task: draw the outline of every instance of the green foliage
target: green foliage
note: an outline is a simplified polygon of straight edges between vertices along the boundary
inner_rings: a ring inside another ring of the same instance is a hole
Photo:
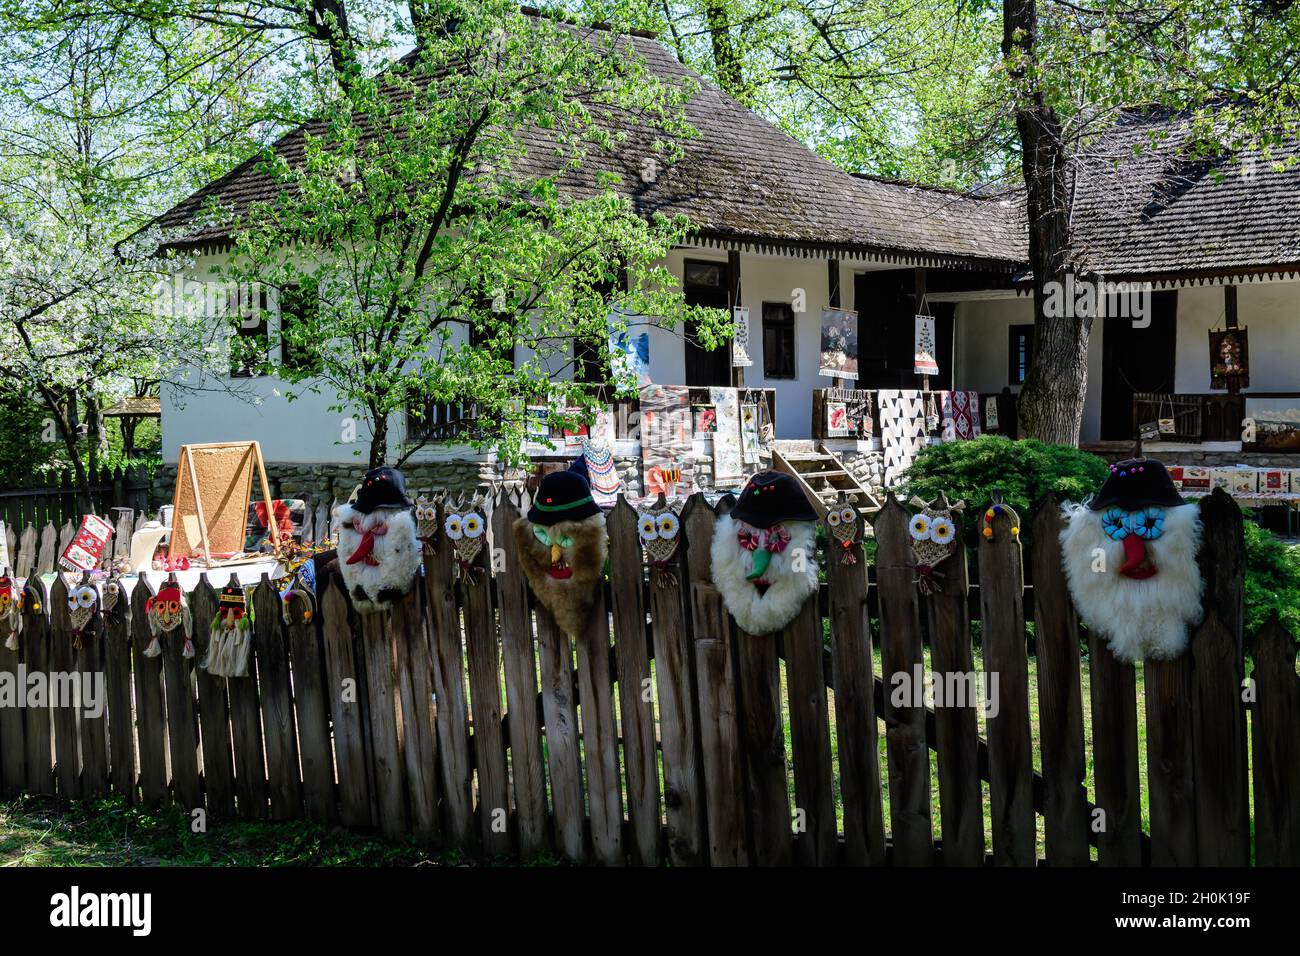
[[[970,508],[983,507],[995,492],[1001,492],[1007,504],[1025,514],[1045,493],[1054,492],[1059,500],[1080,501],[1100,487],[1108,473],[1106,463],[1096,456],[1069,446],[1045,444],[1035,440],[1016,440],[994,435],[985,435],[975,440],[950,442],[930,446],[922,450],[904,476],[906,496],[916,495],[929,501],[942,490],[953,500],[964,499]]]
[[[1254,633],[1274,611],[1293,636],[1300,636],[1300,547],[1286,544],[1276,536],[1248,519],[1245,523],[1246,572],[1245,581],[1246,626],[1247,633]]]

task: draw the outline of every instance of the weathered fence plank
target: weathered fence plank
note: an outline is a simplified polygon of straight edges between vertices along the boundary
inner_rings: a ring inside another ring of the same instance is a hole
[[[623,817],[617,729],[615,725],[614,696],[611,684],[609,618],[603,594],[597,601],[586,628],[574,638],[577,660],[578,688],[583,751],[588,787],[588,811],[594,856],[601,864],[622,866],[625,862],[622,844]]]
[[[744,806],[745,786],[741,755],[742,748],[732,624],[711,579],[710,549],[716,515],[701,494],[689,498],[682,514],[686,552],[684,564],[691,595],[691,625],[698,708],[704,807],[710,864],[717,866],[743,866],[749,862]]]
[[[261,580],[250,596],[254,615],[254,653],[256,657],[264,738],[266,754],[271,815],[273,819],[294,819],[299,817],[302,799],[297,738],[291,687],[289,651],[282,618],[280,596],[264,573]]]
[[[629,851],[633,863],[652,866],[657,862],[660,836],[659,781],[655,735],[653,687],[647,646],[645,601],[643,596],[644,568],[636,512],[621,495],[608,517],[613,633],[618,673],[620,720],[628,794],[628,814],[632,839]]]
[[[341,581],[334,575],[319,582],[320,607],[323,619],[323,638],[327,694],[332,723],[339,792],[340,819],[344,824],[352,826],[369,825],[371,817],[370,784],[358,690],[358,669],[353,652],[352,632],[346,600],[341,589]]]
[[[797,814],[803,827],[796,849],[798,863],[808,866],[830,866],[835,864],[838,850],[827,695],[823,666],[821,622],[814,596],[806,601],[800,613],[784,631],[791,741]]]
[[[196,661],[200,663],[194,676],[198,695],[198,712],[203,763],[203,778],[207,809],[210,814],[229,820],[235,815],[235,781],[226,685],[226,679],[210,675],[205,664],[210,647],[212,621],[217,612],[218,598],[207,577],[204,573],[189,599],[193,620]]]
[[[1084,788],[1086,756],[1083,734],[1079,620],[1070,597],[1061,559],[1060,534],[1065,524],[1055,497],[1049,493],[1038,505],[1032,523],[1034,547],[1032,551],[1040,734],[1044,787],[1044,818],[1046,858],[1051,866],[1084,866],[1089,862],[1087,793]]]
[[[1255,863],[1260,866],[1300,866],[1300,749],[1300,679],[1296,672],[1297,643],[1274,614],[1254,637],[1252,647],[1255,666],[1252,677],[1255,700],[1251,714],[1255,821]]]
[[[519,853],[525,857],[537,854],[549,845],[545,772],[542,759],[537,670],[532,619],[528,602],[528,586],[514,549],[496,544],[503,561],[495,570],[509,723],[510,765],[513,784]],[[501,495],[493,510],[492,520],[495,542],[511,541],[511,529],[520,511],[511,496]]]
[[[1250,859],[1250,818],[1246,718],[1242,694],[1244,675],[1243,623],[1244,619],[1244,536],[1241,511],[1230,497],[1219,491],[1200,502],[1203,536],[1198,560],[1205,585],[1203,622],[1191,632],[1193,758],[1197,831],[1197,860],[1201,866],[1246,866]]]
[[[583,792],[578,740],[578,730],[573,681],[573,652],[569,637],[562,632],[548,610],[539,606],[536,611],[542,694],[549,772],[554,812],[557,849],[573,860],[585,859],[583,832],[584,817]]]
[[[139,776],[142,799],[147,804],[157,805],[168,797],[167,737],[163,691],[162,656],[146,657],[145,652],[152,639],[146,604],[155,592],[147,580],[139,579],[132,590],[132,643],[139,763]],[[174,633],[159,635],[160,641],[183,640],[183,633],[179,628]],[[260,745],[260,728],[256,735]]]
[[[375,807],[381,832],[392,838],[402,837],[406,830],[404,763],[398,739],[397,698],[394,674],[394,645],[389,611],[360,614],[365,655],[365,668],[370,720],[370,751],[375,783]]]
[[[0,711],[0,795],[6,799],[14,797],[24,791],[27,780],[26,768],[25,717],[27,710],[26,706],[1,706]],[[23,695],[22,703],[26,704],[26,689],[20,685],[18,678],[21,671],[21,633],[18,639],[20,644],[18,649],[11,650],[4,646],[8,635],[7,630],[0,634],[0,682],[11,684],[15,693]]]
[[[855,542],[848,548],[827,556],[827,576],[830,586],[830,622],[836,727],[843,811],[846,862],[852,865],[884,865],[886,855],[879,763],[878,732],[875,712],[872,643],[867,602],[868,592],[867,563],[861,542]]]
[[[54,789],[51,712],[47,695],[43,702],[25,709],[25,761],[27,776],[27,793],[52,796]],[[50,632],[46,609],[48,604],[46,588],[40,579],[34,577],[27,580],[22,616],[21,651],[28,673],[48,672],[50,668]]]
[[[894,862],[904,865],[930,866],[933,855],[928,753],[925,732],[925,709],[908,703],[900,706],[886,692],[884,714],[889,772],[890,811]],[[910,562],[909,514],[891,494],[875,520],[878,584],[881,624],[882,676],[886,689],[892,688],[894,675],[905,674],[910,681],[923,665],[918,598]]]
[[[739,699],[739,725],[749,819],[752,863],[765,866],[789,866],[792,862],[793,842],[787,776],[777,635],[753,635],[735,628],[736,680]]]
[[[1136,700],[1136,672],[1133,664],[1118,661],[1100,635],[1089,633],[1090,689],[1096,806],[1100,815],[1089,823],[1097,831],[1098,859],[1101,866],[1139,866],[1142,862],[1141,837],[1141,808],[1138,762],[1138,738]]]
[[[1152,866],[1189,866],[1197,864],[1192,722],[1192,663],[1190,653],[1171,660],[1146,660],[1143,666],[1147,722],[1147,766]]]
[[[164,635],[161,641],[168,747],[173,797],[187,813],[203,807],[203,796],[199,773],[198,750],[198,730],[193,692],[194,684],[192,670],[196,658],[188,659],[183,656],[185,637],[183,630],[178,630],[171,635]],[[193,607],[191,603],[190,610],[193,625]]]
[[[51,681],[50,686],[55,758],[56,781],[60,797],[65,800],[78,799],[82,796],[79,753],[77,702],[58,701],[55,682]],[[64,575],[59,573],[50,589],[49,671],[51,675],[73,673],[75,657],[69,613],[69,589]]]
[[[308,818],[318,822],[333,822],[338,818],[333,759],[330,744],[329,716],[320,638],[319,619],[304,602],[294,597],[286,606],[289,619],[287,626],[292,675],[293,702],[302,775],[302,789]]]
[[[475,758],[475,769],[478,786],[478,807],[481,843],[489,852],[499,854],[508,852],[510,848],[509,817],[510,805],[503,730],[502,691],[499,681],[500,654],[495,616],[491,600],[491,548],[483,547],[475,558],[473,574],[464,574],[459,591],[462,598],[473,732],[471,737]]]
[[[82,792],[84,797],[91,798],[105,795],[109,788],[109,774],[107,700],[102,697],[99,702],[102,708],[97,716],[87,713],[88,708],[82,707],[79,714],[80,745],[82,760]],[[82,633],[80,649],[76,653],[75,666],[83,681],[93,681],[105,674],[104,651],[104,625],[98,604],[91,625]],[[83,689],[83,701],[87,700]]]
[[[940,803],[942,854],[944,866],[978,866],[983,864],[985,853],[981,787],[979,774],[977,710],[979,702],[973,680],[961,680],[965,675],[975,675],[969,624],[968,598],[969,582],[966,548],[962,547],[944,562],[941,590],[921,598],[929,627],[933,668],[940,692],[946,694],[941,706],[935,706],[936,758]],[[947,694],[957,692],[966,698],[961,701],[947,699]]]
[[[258,656],[255,648],[250,657],[247,676],[227,679],[226,684],[229,702],[235,772],[235,783],[239,817],[245,820],[259,820],[268,817],[268,792],[257,675]]]
[[[444,532],[436,536],[434,554],[424,556],[424,576],[435,670],[438,748],[442,773],[442,793],[447,837],[454,844],[468,843],[474,838],[472,789],[472,771],[469,760],[469,732],[464,677],[465,671],[460,620],[457,609],[454,579],[455,562],[452,543]],[[446,510],[439,507],[437,523],[442,528]]]
[[[985,663],[990,690],[997,679],[997,714],[988,716],[989,783],[991,812],[991,828],[994,862],[1001,865],[1033,866],[1036,858],[1035,819],[1032,792],[1033,760],[1029,710],[1028,666],[1023,604],[1023,574],[1021,548],[1010,511],[1004,511],[985,523],[993,535],[980,537],[979,560],[982,635]]]
[[[132,685],[132,600],[123,589],[112,612],[108,615],[102,649],[105,666],[105,678],[108,709],[108,730],[110,773],[113,790],[124,797],[128,803],[135,801],[137,779],[134,712]]]
[[[397,670],[404,764],[413,833],[423,839],[436,842],[441,839],[441,825],[438,813],[439,792],[432,660],[422,616],[422,589],[416,587],[394,606],[392,617],[397,656]],[[300,734],[302,714],[302,692],[299,691]],[[328,744],[328,727],[323,725],[325,743]],[[300,659],[295,651],[295,675]],[[332,777],[322,783],[332,784]]]

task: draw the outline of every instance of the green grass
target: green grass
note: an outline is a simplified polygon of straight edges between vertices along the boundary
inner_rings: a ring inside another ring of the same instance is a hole
[[[388,842],[334,827],[302,822],[262,823],[209,821],[207,833],[193,833],[190,817],[174,806],[151,810],[128,805],[118,797],[63,806],[46,799],[24,798],[0,805],[0,866],[326,866],[399,867],[472,865],[497,863],[451,851],[432,852],[414,841]],[[528,861],[537,866],[557,862],[549,857]]]

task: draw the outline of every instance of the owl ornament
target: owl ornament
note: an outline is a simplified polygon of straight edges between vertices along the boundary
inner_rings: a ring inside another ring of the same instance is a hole
[[[1197,559],[1202,534],[1199,506],[1184,502],[1161,462],[1139,458],[1114,463],[1100,491],[1082,504],[1067,503],[1061,509],[1067,525],[1061,532],[1062,562],[1075,606],[1090,629],[1104,638],[1117,659],[1131,663],[1144,658],[1168,659],[1185,651],[1189,630],[1201,621],[1204,585]]]
[[[114,623],[118,606],[122,599],[124,592],[120,577],[114,572],[104,584],[101,603],[103,616],[106,626]]]
[[[435,501],[422,495],[416,498],[415,509],[415,516],[417,527],[417,538],[421,544],[422,554],[426,556],[433,554],[435,546],[438,527],[437,520],[437,505]]]
[[[479,569],[475,562],[486,541],[486,519],[483,513],[480,499],[475,498],[468,506],[459,506],[453,511],[449,510],[444,519],[443,530],[452,544],[459,575],[472,583],[476,583]]]
[[[551,612],[561,629],[572,637],[580,634],[585,628],[598,595],[608,551],[605,515],[595,503],[587,479],[574,470],[549,473],[543,478],[527,514],[514,522],[512,530],[521,566],[538,601]]]
[[[67,598],[69,611],[70,627],[69,633],[72,639],[74,649],[79,650],[83,647],[83,636],[87,628],[92,627],[100,603],[98,591],[89,582],[68,587]]]
[[[815,593],[819,582],[815,548],[817,514],[794,479],[786,474],[770,471],[753,475],[743,489],[732,511],[716,521],[710,552],[713,582],[729,612],[744,631],[754,635],[765,635],[781,629],[797,616],[807,598]]]
[[[160,641],[162,636],[181,629],[184,635],[183,656],[191,659],[195,653],[192,637],[192,619],[185,594],[175,581],[166,581],[156,594],[147,600],[145,608],[151,635],[151,639],[144,652],[145,657],[158,657],[162,652]]]
[[[338,547],[340,575],[357,612],[364,614],[385,610],[410,590],[419,572],[421,555],[412,503],[405,493],[404,479],[400,471],[385,466],[369,471],[349,502],[336,509],[339,524]]]
[[[678,580],[670,564],[677,552],[680,541],[680,521],[667,503],[664,496],[660,495],[652,508],[638,514],[638,533],[654,583],[660,588],[678,587]]]
[[[913,497],[910,503],[921,510],[909,521],[909,533],[912,540],[911,548],[913,559],[907,564],[915,573],[914,583],[922,594],[929,595],[941,591],[940,580],[944,575],[937,567],[960,548],[958,513],[965,508],[964,500],[951,504],[944,493],[940,492],[939,496],[931,502],[926,502],[918,497]]]
[[[248,676],[252,641],[253,613],[247,605],[246,593],[242,585],[233,581],[220,592],[218,609],[211,624],[209,649],[205,667],[212,676],[234,678]]]
[[[826,519],[835,548],[839,550],[842,564],[854,565],[859,562],[853,548],[862,529],[857,508],[841,502],[827,512]]]
[[[4,646],[7,650],[18,651],[18,637],[22,627],[22,617],[23,593],[13,578],[6,574],[0,577],[0,632],[4,638]]]

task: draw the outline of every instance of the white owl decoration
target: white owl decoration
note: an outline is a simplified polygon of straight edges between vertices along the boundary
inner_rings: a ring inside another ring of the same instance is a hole
[[[910,519],[909,532],[912,542],[911,548],[914,560],[909,565],[916,574],[914,581],[921,593],[929,595],[941,590],[939,580],[944,575],[937,567],[960,548],[958,515],[965,507],[964,501],[950,503],[944,493],[940,492],[939,496],[930,503],[915,496],[910,503],[921,510]]]
[[[680,543],[680,520],[661,494],[653,507],[638,514],[638,535],[655,584],[661,588],[677,587],[678,582],[676,575],[669,564],[676,554]]]
[[[80,649],[82,641],[83,632],[92,625],[99,602],[98,590],[90,584],[83,584],[69,587],[67,596],[71,628],[70,632],[75,648]]]

